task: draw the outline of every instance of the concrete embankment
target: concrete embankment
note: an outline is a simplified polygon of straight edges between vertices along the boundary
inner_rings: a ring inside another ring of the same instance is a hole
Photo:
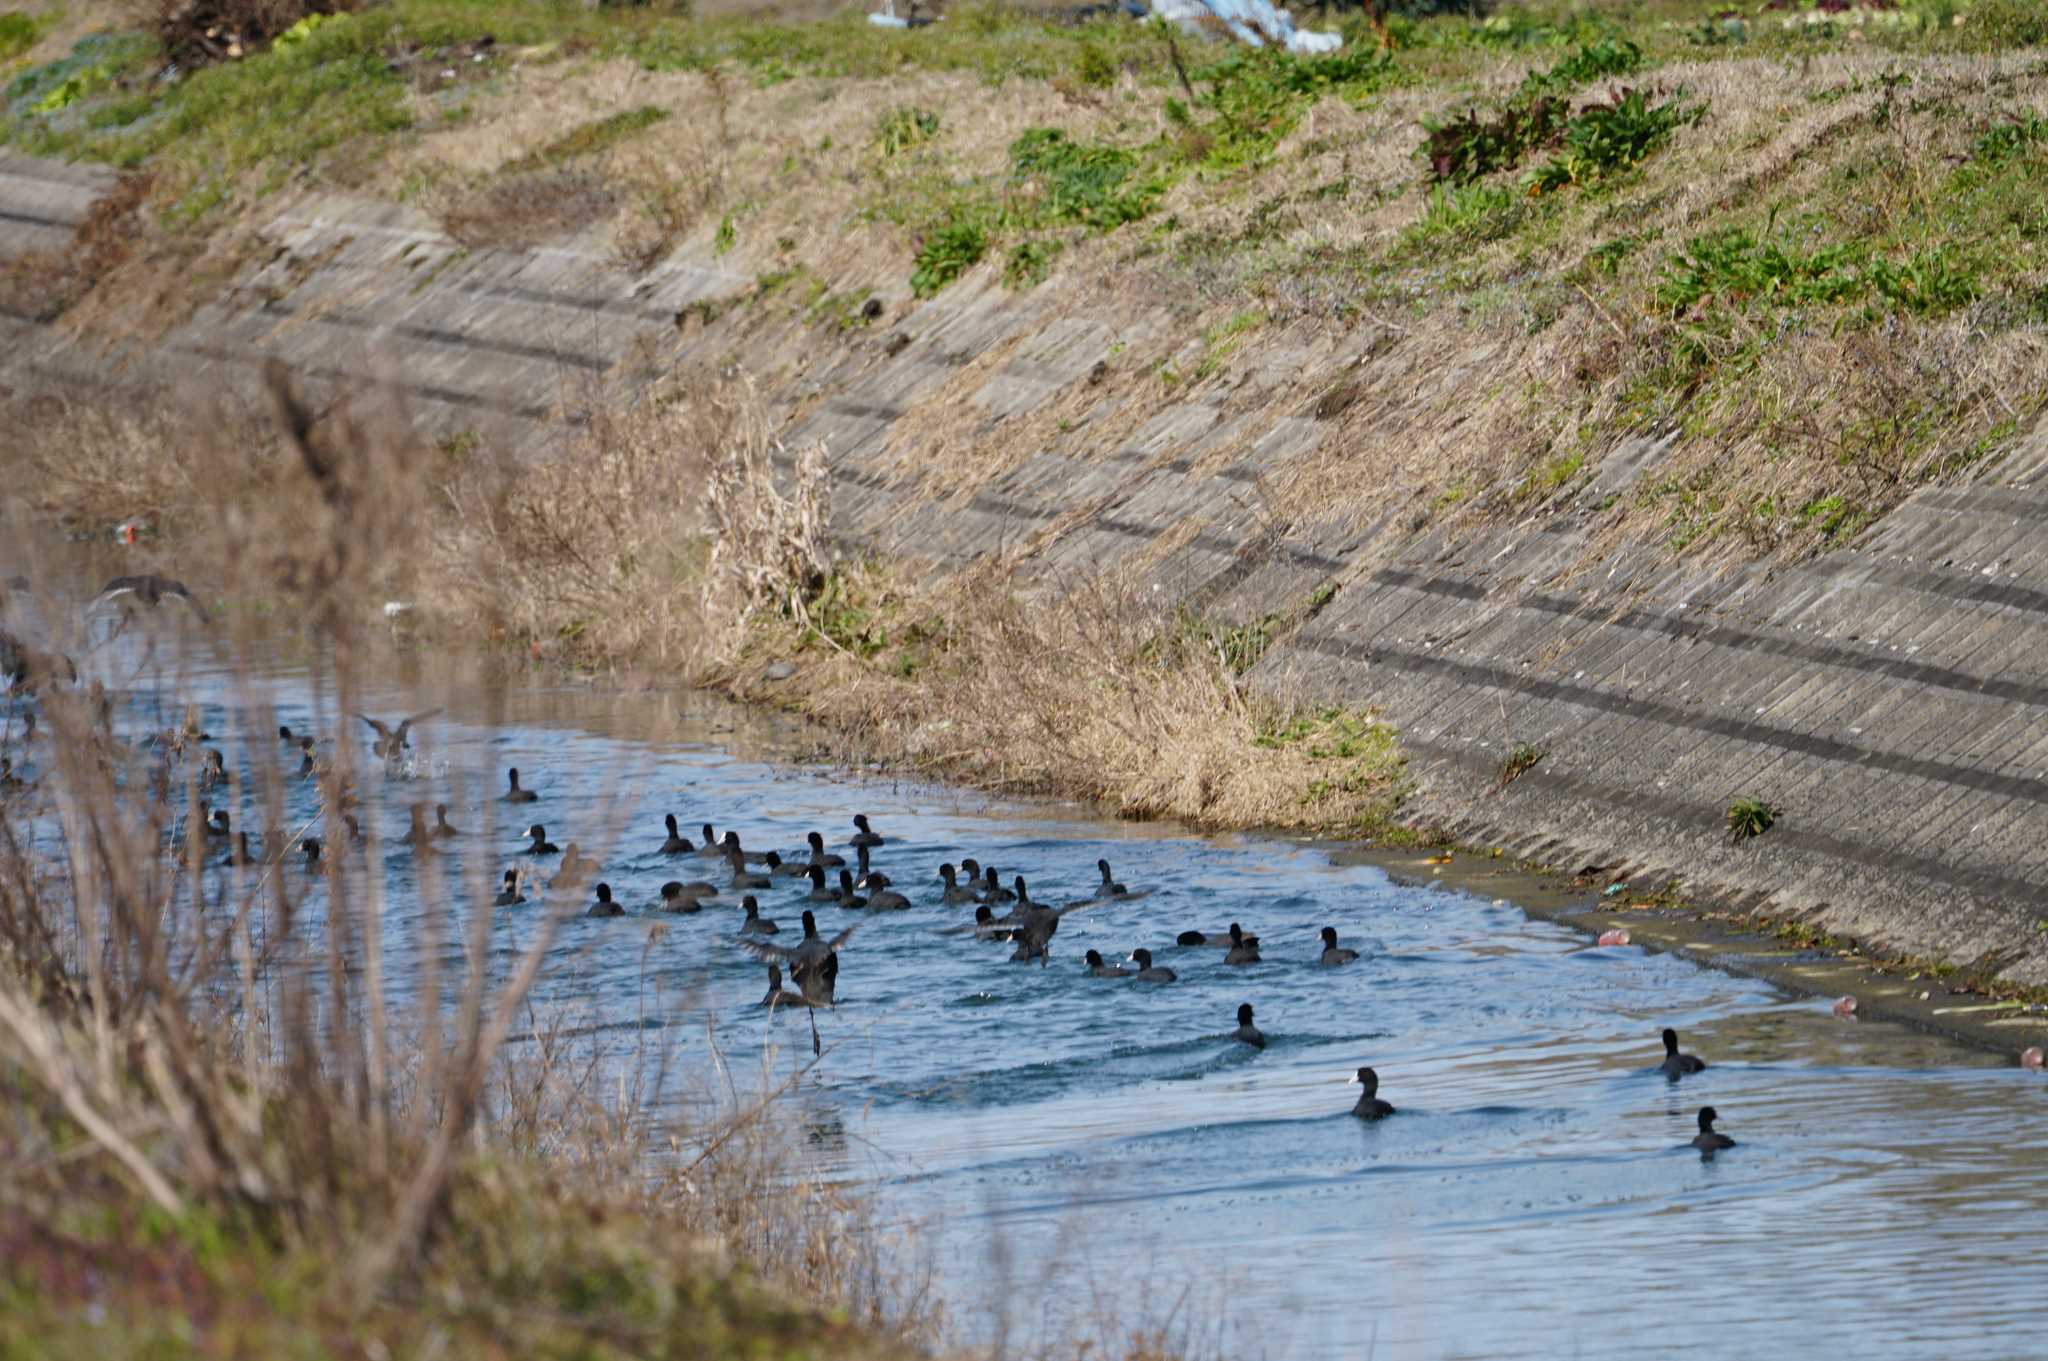
[[[1051,572],[1122,564],[1151,578],[1161,599],[1237,620],[1298,616],[1251,673],[1253,682],[1384,713],[1399,729],[1419,785],[1412,809],[1461,838],[1569,869],[1586,868],[1771,911],[1888,952],[1936,957],[2028,984],[2048,984],[2048,630],[2047,433],[2029,430],[1963,480],[1917,491],[1846,546],[1794,565],[1728,567],[1605,540],[1597,512],[1673,457],[1672,438],[1630,440],[1587,457],[1588,476],[1482,523],[1433,521],[1425,494],[1364,504],[1346,493],[1346,469],[1373,460],[1398,388],[1483,384],[1488,354],[1416,355],[1396,322],[1295,322],[1248,360],[1170,384],[1118,380],[1126,349],[1187,330],[1175,302],[1099,301],[1057,283],[1020,295],[970,281],[927,303],[889,295],[872,326],[823,328],[787,311],[732,305],[754,281],[691,248],[636,276],[594,246],[469,254],[408,209],[323,197],[282,208],[264,234],[270,248],[213,301],[147,344],[6,316],[0,382],[19,391],[50,383],[248,382],[269,355],[325,382],[385,371],[405,383],[425,421],[536,442],[600,391],[589,379],[633,379],[685,363],[751,371],[778,409],[786,443],[824,442],[835,475],[835,531],[880,553],[957,562],[999,549]],[[60,249],[110,180],[100,171],[0,156],[0,257]],[[1723,821],[1731,800],[1747,795],[1778,809],[1771,831],[1735,845]],[[1516,748],[1541,758],[1503,785],[1502,764]]]

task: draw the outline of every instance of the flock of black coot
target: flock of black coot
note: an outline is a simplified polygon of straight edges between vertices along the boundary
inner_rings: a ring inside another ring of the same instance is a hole
[[[821,933],[815,908],[826,906],[869,913],[908,909],[914,905],[873,862],[873,853],[886,844],[864,813],[853,818],[855,833],[845,844],[853,859],[829,849],[819,831],[807,832],[806,849],[790,855],[749,850],[736,832],[701,824],[701,840],[693,841],[668,814],[660,854],[696,858],[722,874],[723,885],[712,878],[667,881],[659,891],[658,909],[694,914],[737,893],[743,917],[734,942],[767,964],[768,985],[761,1007],[811,1010],[835,1006],[840,951],[864,924],[858,920],[829,936]],[[934,880],[942,907],[973,907],[973,919],[939,932],[1010,944],[1009,962],[1047,964],[1051,941],[1066,915],[1095,906],[1134,901],[1150,894],[1117,881],[1106,858],[1096,861],[1100,880],[1093,894],[1055,906],[1034,900],[1022,874],[1004,884],[996,866],[971,859],[941,864]],[[1083,969],[1091,977],[1161,985],[1177,982],[1177,971],[1155,961],[1151,950],[1139,946],[1114,963],[1093,948],[1084,952]],[[1226,967],[1261,962],[1260,939],[1234,921],[1221,931],[1182,930],[1173,942],[1181,949],[1219,949]],[[781,924],[762,915],[759,894],[780,886],[794,893],[800,911],[801,937],[793,944],[780,943]],[[1363,1088],[1351,1114],[1369,1122],[1392,1116],[1397,1108],[1378,1096],[1379,1075],[1367,1065],[1347,1080]],[[1706,1062],[1679,1049],[1675,1030],[1662,1031],[1665,1056],[1657,1071],[1673,1081],[1704,1070]],[[1335,926],[1323,926],[1313,967],[1339,968],[1360,959],[1359,952],[1340,943]],[[1718,1113],[1703,1106],[1692,1146],[1708,1157],[1736,1142],[1713,1128]],[[1263,1051],[1267,1042],[1249,1002],[1239,1005],[1230,1040]],[[624,912],[606,883],[598,883],[588,916],[616,916]],[[513,769],[502,801],[527,804],[538,798]],[[527,854],[556,854],[543,825],[529,827]],[[499,904],[519,903],[518,870],[507,870]]]
[[[909,910],[913,902],[872,859],[885,842],[864,813],[853,818],[855,833],[845,844],[853,859],[832,851],[815,829],[789,858],[744,847],[738,833],[704,824],[695,842],[670,814],[659,854],[698,861],[700,875],[663,882],[652,909],[693,914],[739,895],[736,944],[768,964],[769,985],[760,1005],[810,1011],[835,1005],[840,949],[861,929],[859,920],[829,936],[821,933],[814,909],[826,907],[870,913]],[[1004,884],[996,866],[968,859],[940,865],[934,880],[941,906],[973,908],[973,919],[940,932],[1011,945],[1010,962],[1047,964],[1050,943],[1066,914],[1096,906],[1142,899],[1151,891],[1118,883],[1107,860],[1097,860],[1100,881],[1092,895],[1055,906],[1034,900],[1022,874]],[[184,839],[193,863],[237,866],[255,864],[246,832],[233,831],[227,811],[213,809]],[[1173,984],[1179,975],[1142,946],[1114,963],[1090,948],[1082,965],[1090,977],[1150,985]],[[38,653],[10,635],[0,634],[0,672],[18,688],[76,673],[65,660]],[[1233,921],[1224,930],[1182,930],[1173,943],[1182,950],[1220,950],[1225,967],[1261,962],[1261,940]],[[571,842],[565,852],[537,821],[525,829],[522,855],[559,858],[550,886],[577,888],[596,868]],[[156,577],[129,577],[110,582],[95,603],[154,607],[171,600],[194,603],[181,584]],[[461,832],[448,821],[448,807],[413,804],[402,843],[425,855]],[[374,730],[373,751],[391,770],[403,762],[413,725],[440,712],[434,709],[390,723],[358,714]],[[762,913],[760,896],[780,887],[802,902],[800,939],[784,945],[782,925]],[[1378,1096],[1378,1074],[1361,1066],[1349,1080],[1363,1089],[1351,1114],[1369,1122],[1392,1116],[1396,1108]],[[282,727],[278,739],[300,758],[298,774],[309,779],[330,769],[314,738]],[[1662,1073],[1673,1081],[1702,1070],[1705,1062],[1679,1050],[1676,1032],[1664,1029]],[[1323,926],[1313,967],[1339,968],[1358,960],[1359,951],[1341,945],[1335,926]],[[1704,1106],[1692,1145],[1708,1157],[1735,1142],[1713,1128],[1718,1113]],[[1261,1050],[1267,1044],[1248,1001],[1238,1007],[1230,1040]],[[593,918],[626,914],[608,882],[596,882],[586,913]],[[209,791],[228,779],[222,752],[204,747],[199,785]],[[521,869],[507,868],[494,903],[506,908],[526,903]],[[500,803],[533,805],[541,799],[513,767]],[[308,870],[321,872],[328,864],[321,840],[303,836],[296,844]],[[23,787],[10,759],[0,755],[0,792]],[[345,802],[339,816],[351,842],[363,842],[363,830]],[[207,737],[189,724],[176,746]],[[219,860],[209,858],[209,840],[226,844]]]

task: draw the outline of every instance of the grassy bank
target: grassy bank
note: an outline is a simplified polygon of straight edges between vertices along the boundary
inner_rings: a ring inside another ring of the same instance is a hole
[[[1917,486],[1963,475],[2031,425],[2041,393],[2047,101],[2040,14],[2017,0],[1738,9],[1698,0],[1494,6],[1482,20],[1401,4],[1382,26],[1346,17],[1344,51],[1319,61],[1249,53],[1115,18],[1068,24],[1019,8],[963,6],[926,30],[886,32],[847,15],[814,24],[537,4],[391,0],[303,25],[234,61],[199,63],[164,81],[161,37],[118,29],[57,52],[46,35],[16,59],[4,130],[17,148],[105,160],[145,176],[117,245],[50,274],[78,276],[40,306],[91,327],[174,319],[259,249],[255,229],[294,196],[337,189],[414,203],[475,250],[577,240],[634,272],[681,250],[747,281],[694,311],[737,349],[794,325],[827,354],[954,291],[1049,292],[1042,316],[1112,311],[1131,323],[1088,390],[1007,422],[966,455],[942,422],[904,432],[889,471],[947,496],[1067,441],[1081,410],[1114,409],[1089,438],[1113,442],[1171,403],[1229,387],[1335,335],[1374,332],[1368,367],[1302,373],[1299,394],[1339,428],[1326,457],[1272,472],[1272,513],[1368,515],[1397,498],[1424,524],[1490,521],[1567,508],[1593,516],[1602,548],[1647,541],[1679,554],[1792,558],[1848,542]],[[1673,443],[1655,478],[1589,496],[1604,460],[1647,439]]]

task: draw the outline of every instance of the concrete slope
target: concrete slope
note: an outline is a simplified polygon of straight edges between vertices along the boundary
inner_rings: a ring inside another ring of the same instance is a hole
[[[1671,445],[1639,439],[1606,451],[1587,480],[1506,526],[1435,528],[1410,497],[1349,495],[1345,470],[1381,454],[1355,403],[1376,383],[1458,385],[1485,369],[1484,353],[1398,364],[1400,335],[1373,324],[1289,336],[1218,379],[1169,387],[1104,381],[1133,337],[1172,337],[1185,316],[1167,304],[1103,315],[1056,285],[1020,295],[962,285],[851,332],[808,324],[787,310],[730,308],[708,325],[688,304],[736,298],[753,282],[715,260],[678,257],[641,276],[625,272],[596,246],[467,255],[417,215],[383,205],[328,198],[291,205],[268,228],[275,255],[155,345],[117,350],[19,318],[6,318],[0,380],[10,384],[118,378],[241,384],[272,354],[318,381],[394,373],[428,422],[537,442],[594,396],[593,378],[633,379],[679,363],[746,367],[780,408],[787,442],[823,441],[834,469],[836,530],[878,551],[953,562],[1000,551],[1052,572],[1119,565],[1145,575],[1161,599],[1245,620],[1293,610],[1308,617],[1258,663],[1254,682],[1385,713],[1414,757],[1419,809],[1466,839],[1561,865],[1681,882],[1687,893],[1765,906],[1884,949],[1979,965],[2032,984],[2048,977],[2048,532],[2048,436],[2037,430],[1966,482],[1921,490],[1849,546],[1791,567],[1701,568],[1658,549],[1601,547],[1596,508],[1660,466]],[[107,182],[98,172],[0,157],[0,256],[54,248]],[[1763,798],[1781,811],[1766,836],[1731,845],[1723,819],[1736,796]],[[1056,435],[1021,449],[1007,432],[1058,410]],[[1519,745],[1542,758],[1503,788],[1501,763]]]

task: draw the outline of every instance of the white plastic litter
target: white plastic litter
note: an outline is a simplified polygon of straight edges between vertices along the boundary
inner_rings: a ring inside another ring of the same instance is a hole
[[[1208,17],[1218,20],[1238,40],[1254,47],[1264,47],[1269,40],[1280,44],[1290,51],[1302,55],[1328,53],[1342,46],[1341,34],[1298,30],[1291,17],[1266,0],[1157,0],[1152,9],[1154,16],[1182,24]]]

